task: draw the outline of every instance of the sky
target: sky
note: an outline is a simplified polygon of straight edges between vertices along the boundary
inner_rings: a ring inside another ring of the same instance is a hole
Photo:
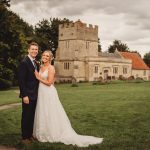
[[[99,29],[99,36],[102,48],[102,51],[107,51],[108,47],[112,44],[114,40],[121,40],[121,42],[127,44],[127,45],[131,51],[137,50],[142,56],[146,53],[150,51],[150,6],[150,0],[11,0],[11,5],[10,9],[17,14],[27,22],[33,26],[44,19],[48,19],[51,17],[57,17],[62,19],[67,17],[69,20],[76,21],[79,19],[85,23],[94,25],[98,25]]]

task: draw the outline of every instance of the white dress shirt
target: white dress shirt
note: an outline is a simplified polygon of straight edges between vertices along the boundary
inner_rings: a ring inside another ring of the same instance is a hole
[[[28,56],[30,59],[34,67],[35,67],[34,62],[32,62],[36,59],[34,58],[32,58],[29,54]]]

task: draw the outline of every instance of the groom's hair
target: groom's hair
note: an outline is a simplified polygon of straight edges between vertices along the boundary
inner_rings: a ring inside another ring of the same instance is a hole
[[[39,46],[36,42],[32,42],[28,45],[28,49],[33,45],[39,47]]]

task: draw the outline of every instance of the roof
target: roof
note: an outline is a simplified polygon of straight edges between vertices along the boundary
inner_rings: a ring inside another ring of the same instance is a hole
[[[120,54],[115,52],[113,53],[104,52],[100,52],[97,54],[101,57],[115,58],[121,58]]]
[[[120,52],[122,56],[126,59],[131,59],[132,61],[132,69],[143,70],[149,70],[150,69],[145,63],[141,57],[140,57],[138,53],[126,52]]]

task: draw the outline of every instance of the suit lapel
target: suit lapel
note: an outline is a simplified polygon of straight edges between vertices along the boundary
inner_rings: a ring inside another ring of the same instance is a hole
[[[34,72],[35,70],[35,68],[29,57],[27,55],[26,59],[28,64],[32,69]]]

